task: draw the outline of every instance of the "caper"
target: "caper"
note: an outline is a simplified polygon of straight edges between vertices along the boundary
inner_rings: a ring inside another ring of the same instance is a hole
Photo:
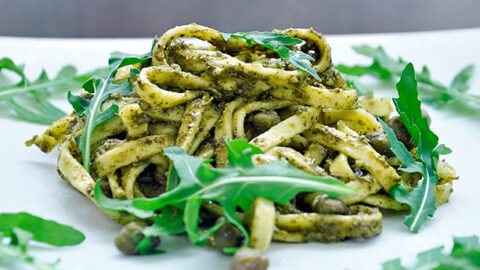
[[[237,247],[241,245],[244,238],[242,234],[238,228],[232,224],[227,222],[214,233],[214,245],[216,249],[222,250],[225,248],[233,247]],[[217,220],[217,222],[221,222],[225,219],[222,217]]]
[[[279,123],[281,120],[278,114],[274,111],[266,111],[264,112],[260,112],[256,114],[253,118],[253,123],[257,131],[262,133],[266,131],[273,126]]]
[[[133,255],[138,254],[136,248],[139,241],[145,237],[141,232],[146,225],[140,222],[133,221],[124,226],[116,237],[114,241],[117,248],[123,253],[127,255]],[[160,245],[160,237],[151,237],[150,240],[153,246],[157,246]]]
[[[370,132],[372,133],[368,133],[365,135],[368,141],[377,152],[383,155],[388,156],[392,156],[393,154],[390,148],[390,145],[387,138],[385,134],[381,132]]]
[[[338,199],[330,198],[326,194],[314,193],[309,193],[304,199],[305,202],[310,205],[312,211],[317,213],[328,214],[347,214],[348,210],[346,205],[342,201]]]
[[[414,144],[413,140],[408,132],[401,119],[399,116],[395,116],[389,120],[387,124],[391,127],[395,134],[398,140],[403,143],[408,150],[412,150],[415,146],[415,142]]]
[[[232,260],[230,270],[267,270],[269,263],[268,259],[260,250],[249,248],[244,248],[237,251],[234,256]]]

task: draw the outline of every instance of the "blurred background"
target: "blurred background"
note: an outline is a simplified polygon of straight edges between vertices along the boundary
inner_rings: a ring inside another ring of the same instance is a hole
[[[74,0],[0,0],[0,36],[61,37],[151,37],[174,26],[194,22],[215,28],[225,32],[280,29],[290,27],[312,27],[319,31],[327,34],[416,31],[475,27],[480,27],[480,0],[297,0],[293,1],[283,0],[106,0],[97,1],[89,0],[84,1]]]

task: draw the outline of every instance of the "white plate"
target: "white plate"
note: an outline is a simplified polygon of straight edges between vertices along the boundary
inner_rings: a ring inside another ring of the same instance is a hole
[[[69,187],[56,173],[56,151],[46,156],[35,148],[25,148],[24,141],[44,131],[45,127],[2,117],[0,121],[0,212],[26,211],[46,218],[73,225],[86,234],[86,241],[79,246],[64,248],[37,247],[33,250],[36,256],[51,261],[61,257],[60,269],[227,269],[231,258],[211,249],[194,247],[182,236],[161,243],[171,251],[158,256],[138,257],[123,257],[113,245],[113,238],[121,227],[108,219],[89,201],[78,192]],[[480,235],[480,212],[478,207],[480,190],[479,172],[480,136],[480,111],[459,113],[430,109],[434,131],[439,135],[441,142],[452,148],[455,152],[446,158],[457,170],[460,180],[455,183],[451,202],[438,208],[434,218],[429,220],[417,234],[409,233],[403,223],[403,217],[399,215],[388,215],[384,218],[383,233],[375,238],[363,241],[349,241],[333,244],[310,243],[306,244],[286,244],[274,243],[267,253],[272,269],[380,269],[381,262],[401,256],[411,263],[419,251],[442,245],[451,246],[451,236]],[[416,33],[335,36],[327,37],[333,49],[334,63],[369,63],[369,60],[355,54],[350,47],[355,44],[383,45],[391,55],[399,55],[413,62],[417,68],[427,63],[433,76],[443,82],[448,83],[459,69],[470,63],[480,64],[480,29]],[[151,41],[147,39],[109,39],[105,40],[91,39],[29,39],[0,37],[0,57],[8,56],[19,62],[25,63],[28,76],[37,76],[43,66],[53,75],[63,64],[72,64],[85,71],[105,64],[110,51],[116,50],[139,53],[148,51]],[[472,92],[480,93],[480,70],[476,69]],[[5,107],[0,106],[0,113],[4,114]]]

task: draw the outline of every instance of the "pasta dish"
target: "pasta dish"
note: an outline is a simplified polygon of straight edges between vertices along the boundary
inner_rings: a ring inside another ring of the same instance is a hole
[[[380,121],[384,121],[394,132],[399,141],[415,156],[417,146],[399,117],[393,114],[394,108],[389,98],[357,97],[357,91],[348,84],[332,64],[331,49],[323,36],[312,29],[290,29],[272,32],[302,41],[289,47],[289,53],[309,56],[313,61],[304,60],[300,64],[314,70],[318,78],[298,68],[297,64],[287,61],[268,48],[240,38],[226,37],[216,30],[195,24],[172,28],[155,41],[151,54],[151,60],[122,66],[114,73],[113,84],[131,84],[132,90],[126,93],[120,91],[109,95],[101,105],[102,112],[118,105],[118,111],[114,116],[98,125],[89,138],[91,168],[86,170],[79,139],[89,124],[86,117],[75,112],[54,122],[43,135],[36,136],[26,144],[34,144],[47,154],[58,145],[58,172],[69,184],[96,203],[95,188],[98,180],[102,192],[107,198],[125,201],[146,198],[157,198],[172,188],[168,180],[172,171],[172,161],[162,150],[175,145],[191,156],[212,161],[205,167],[224,168],[229,165],[228,141],[242,139],[262,151],[251,156],[255,167],[281,160],[310,175],[337,178],[354,192],[348,195],[330,196],[322,192],[300,192],[285,204],[276,203],[267,198],[255,198],[250,212],[236,206],[236,215],[251,236],[249,246],[264,251],[271,241],[290,242],[335,242],[347,239],[374,237],[382,232],[383,209],[394,211],[409,211],[409,206],[393,199],[388,191],[401,182],[409,191],[418,186],[422,178],[422,173],[401,170],[402,164],[392,151],[384,129]],[[224,221],[206,240],[207,244],[221,248],[241,246],[244,238],[235,225]],[[438,182],[434,188],[437,205],[447,202],[452,191],[452,180],[457,179],[454,168],[441,159],[438,163]],[[224,210],[217,202],[204,199],[199,206],[200,231],[206,231],[226,218]],[[126,211],[114,211],[100,207],[108,217],[122,224],[133,222],[149,225],[153,223],[152,217],[140,218]],[[93,100],[94,94],[80,89],[80,96],[85,100]]]

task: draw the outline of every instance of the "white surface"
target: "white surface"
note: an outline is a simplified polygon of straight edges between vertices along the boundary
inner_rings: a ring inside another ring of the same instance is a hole
[[[25,211],[74,226],[86,234],[86,241],[78,246],[59,249],[46,247],[35,248],[35,254],[47,260],[62,259],[59,269],[224,269],[228,269],[230,258],[210,249],[190,246],[185,238],[179,237],[163,243],[170,250],[166,254],[144,257],[124,257],[113,246],[113,238],[121,227],[108,219],[89,201],[67,185],[56,173],[56,151],[46,156],[35,148],[25,148],[24,141],[44,131],[45,127],[2,117],[0,121],[0,163],[2,174],[0,181],[0,212]],[[433,129],[439,136],[441,141],[455,151],[446,158],[457,170],[460,180],[455,183],[450,203],[439,207],[434,218],[429,220],[418,234],[409,233],[403,223],[403,217],[399,215],[384,217],[383,233],[376,238],[364,241],[350,241],[334,244],[311,243],[305,244],[273,244],[267,253],[272,269],[380,269],[380,263],[399,256],[411,262],[419,251],[441,245],[451,246],[451,236],[480,235],[480,219],[479,202],[480,186],[478,173],[480,148],[480,113],[467,110],[462,114],[430,109],[433,120]],[[351,45],[360,44],[382,45],[391,55],[399,55],[413,62],[417,68],[426,63],[430,69],[433,77],[448,84],[458,69],[472,62],[480,67],[480,29],[450,31],[395,34],[329,36],[328,40],[332,47],[334,63],[349,63],[370,62],[351,51]],[[151,41],[146,39],[109,39],[105,40],[53,39],[33,39],[0,37],[0,58],[7,56],[26,64],[27,73],[31,76],[37,76],[43,66],[52,75],[64,64],[74,64],[83,72],[105,64],[109,53],[114,50],[142,53],[149,49]],[[480,93],[480,70],[476,69],[472,92]],[[0,113],[6,109],[0,105]]]

